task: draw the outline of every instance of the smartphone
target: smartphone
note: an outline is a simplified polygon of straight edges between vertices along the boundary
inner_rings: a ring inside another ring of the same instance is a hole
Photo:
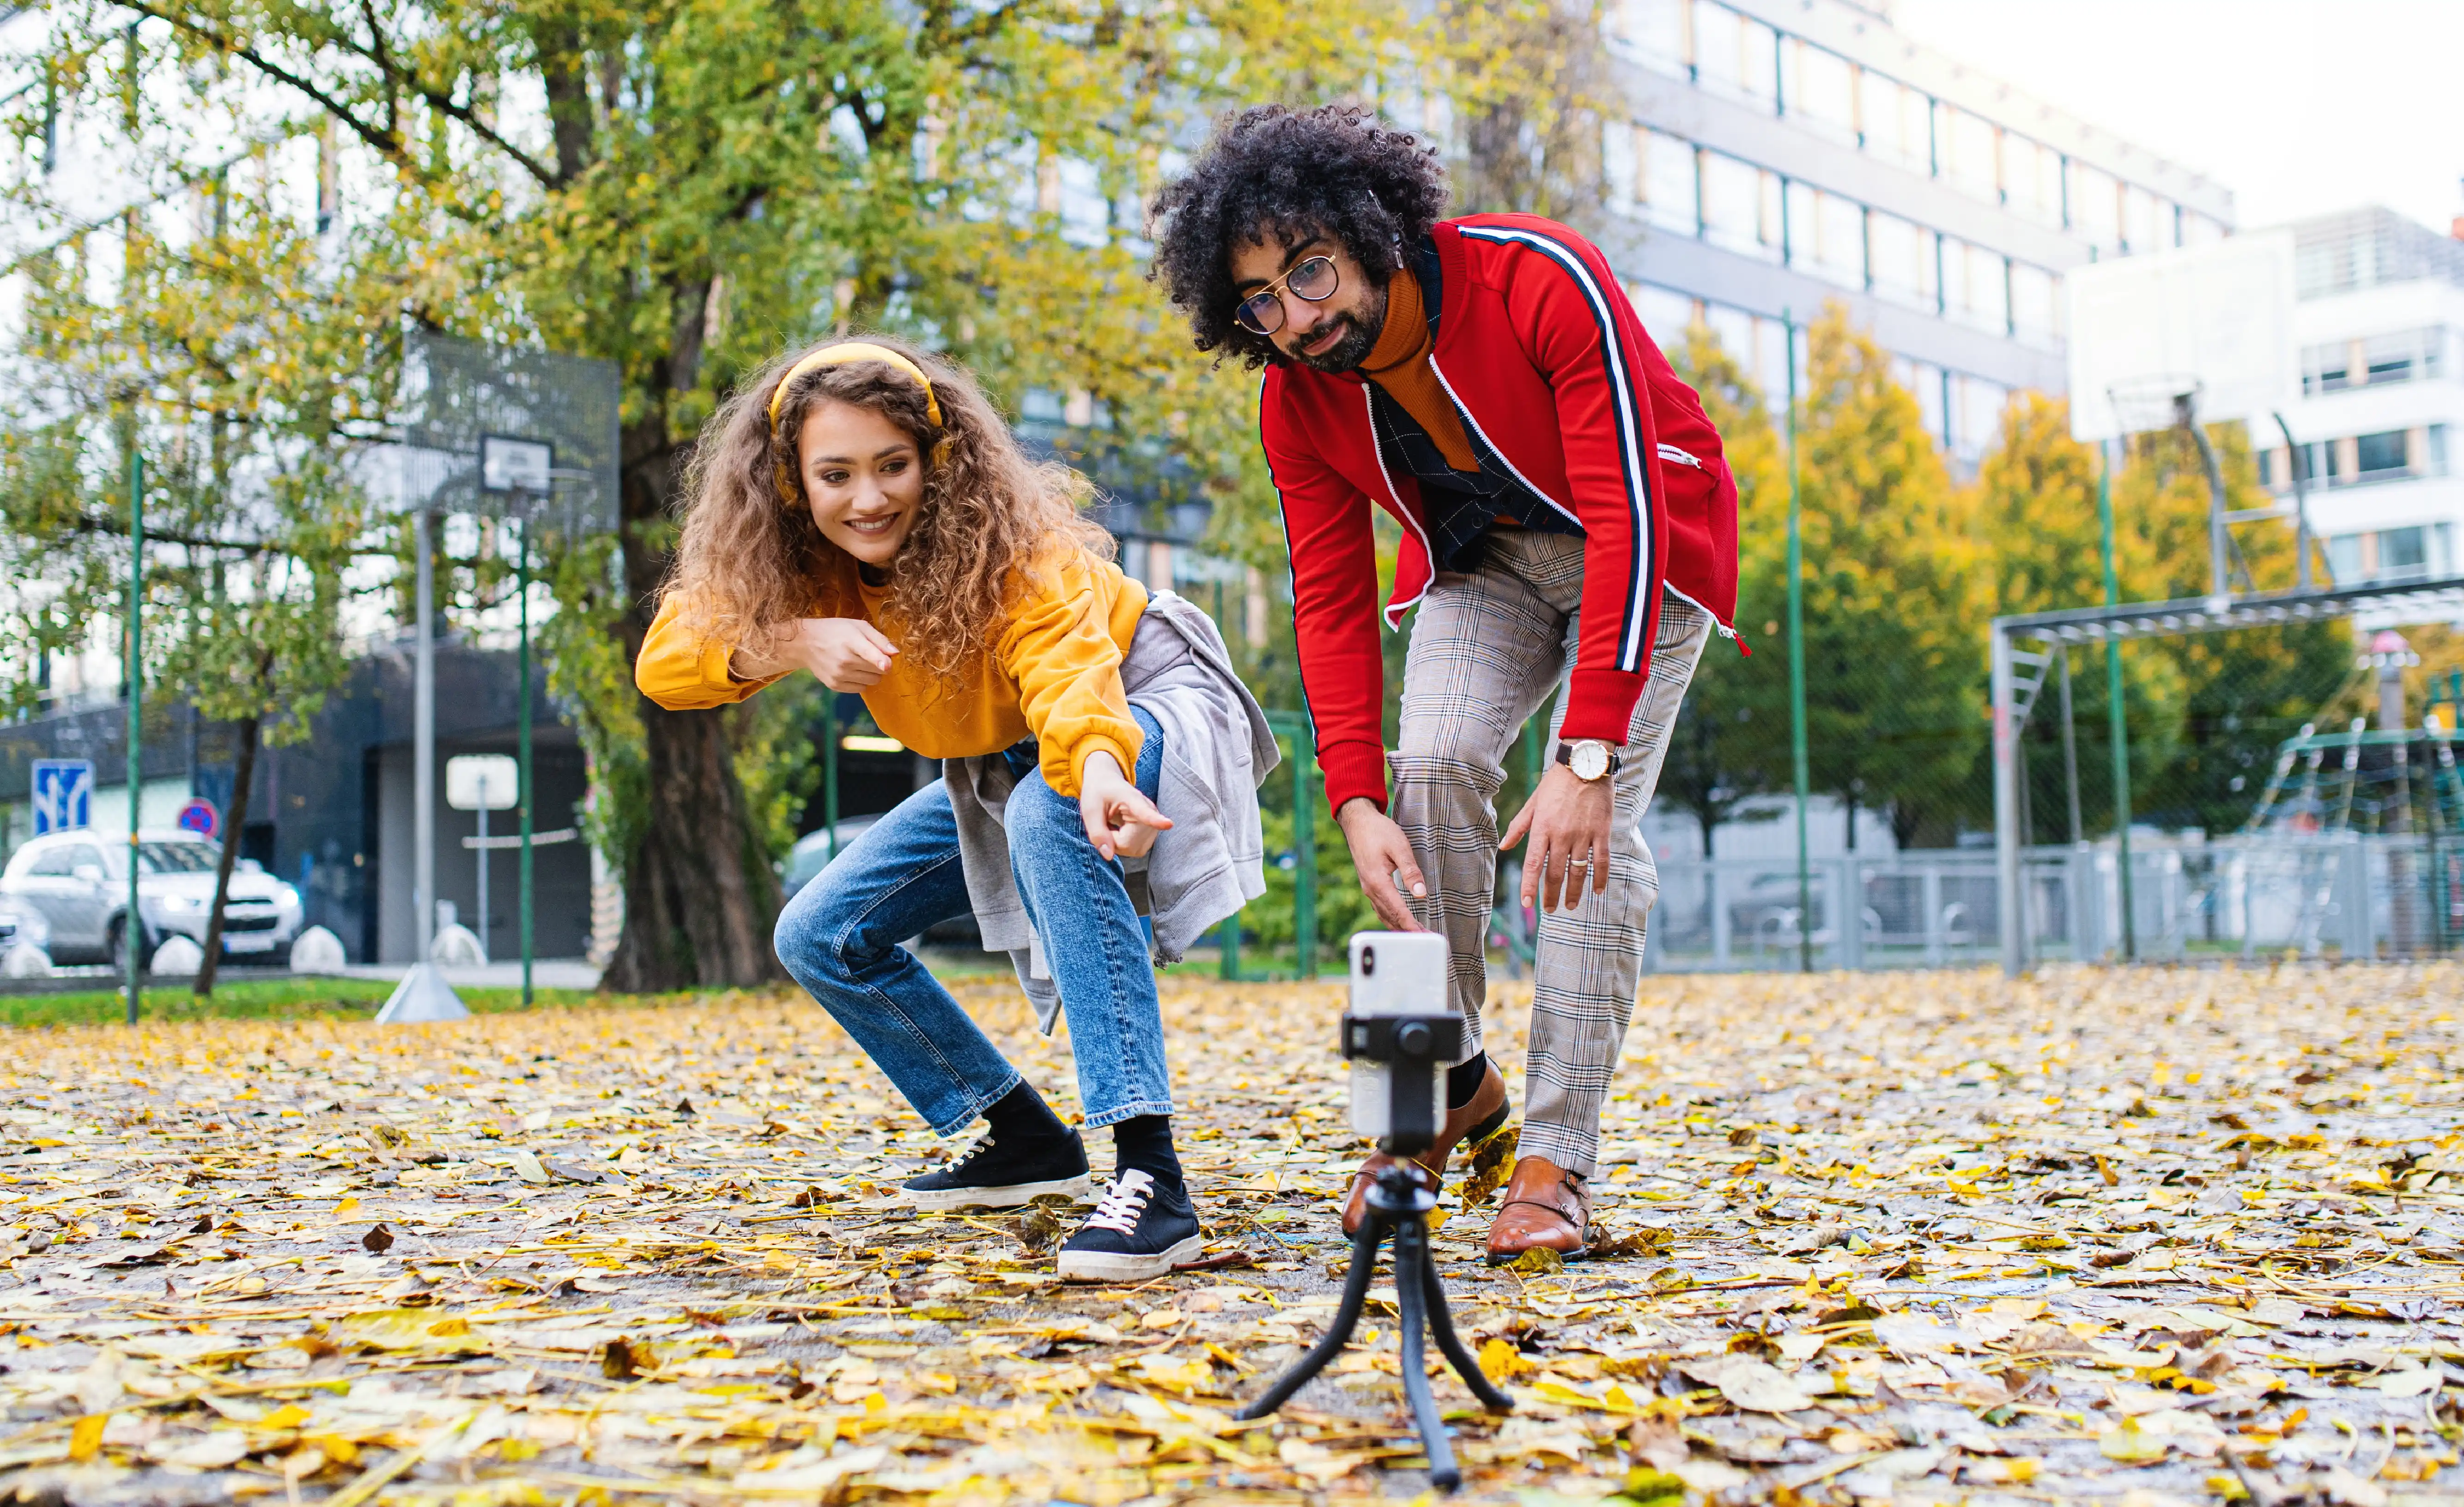
[[[1353,934],[1350,946],[1350,1012],[1355,1016],[1451,1014],[1448,947],[1444,936],[1431,932],[1365,931]],[[1375,1139],[1389,1133],[1391,1064],[1353,1059],[1351,1067],[1351,1123],[1356,1134]],[[1440,1065],[1426,1079],[1434,1124],[1442,1124],[1444,1069]]]

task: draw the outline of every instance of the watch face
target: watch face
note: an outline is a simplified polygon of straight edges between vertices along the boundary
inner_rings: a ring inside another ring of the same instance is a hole
[[[1575,744],[1572,750],[1571,766],[1577,777],[1586,781],[1595,781],[1604,776],[1608,770],[1607,751],[1603,745],[1594,740],[1585,740]]]

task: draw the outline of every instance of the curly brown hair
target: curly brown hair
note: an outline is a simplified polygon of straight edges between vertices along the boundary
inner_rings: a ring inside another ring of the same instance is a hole
[[[945,684],[996,644],[1015,598],[1072,551],[1094,559],[1111,559],[1115,541],[1081,512],[1092,496],[1086,478],[1061,465],[1036,462],[1023,452],[1001,415],[968,373],[926,351],[886,336],[847,336],[897,351],[930,376],[942,423],[933,424],[924,389],[910,375],[880,360],[818,367],[796,378],[782,398],[775,426],[768,412],[772,392],[796,361],[843,339],[781,354],[739,383],[709,423],[686,470],[682,535],[663,599],[678,600],[684,625],[705,641],[773,647],[797,619],[847,608],[829,600],[826,587],[853,563],[818,528],[794,479],[803,473],[796,448],[805,417],[816,404],[833,401],[874,409],[910,436],[924,458],[946,439],[947,460],[927,466],[919,516],[891,566],[885,627],[910,660]]]
[[[1308,109],[1260,105],[1223,115],[1188,173],[1158,191],[1149,207],[1156,247],[1151,273],[1188,318],[1197,349],[1256,366],[1289,363],[1270,339],[1237,324],[1230,258],[1235,248],[1273,236],[1288,249],[1320,234],[1335,237],[1381,288],[1399,264],[1397,247],[1417,244],[1442,213],[1449,196],[1444,171],[1431,146],[1357,105],[1330,105]]]

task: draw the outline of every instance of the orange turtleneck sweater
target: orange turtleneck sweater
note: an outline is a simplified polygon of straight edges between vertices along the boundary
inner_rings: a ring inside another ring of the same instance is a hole
[[[1423,429],[1450,466],[1464,471],[1478,471],[1479,462],[1458,410],[1430,364],[1432,343],[1421,291],[1410,270],[1398,268],[1388,282],[1386,317],[1378,339],[1359,370],[1403,407]]]

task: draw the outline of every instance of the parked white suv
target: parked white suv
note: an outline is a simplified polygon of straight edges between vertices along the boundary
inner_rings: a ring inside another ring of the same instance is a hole
[[[83,829],[36,837],[20,847],[0,874],[0,900],[38,911],[50,927],[49,952],[55,963],[112,963],[120,959],[127,906],[127,845]],[[141,962],[149,961],[156,947],[172,934],[184,934],[202,945],[209,919],[220,844],[180,829],[141,830],[138,843]],[[296,887],[270,877],[253,860],[242,859],[231,873],[222,941],[226,958],[234,962],[283,963],[301,926],[301,903]]]

